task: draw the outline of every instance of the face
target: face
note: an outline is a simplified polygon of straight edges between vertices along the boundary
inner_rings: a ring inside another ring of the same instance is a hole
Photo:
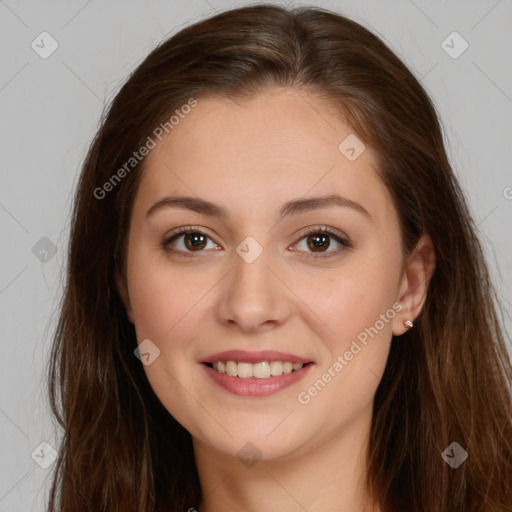
[[[204,99],[149,153],[132,212],[128,244],[126,284],[117,274],[118,285],[136,329],[138,343],[145,340],[149,363],[143,366],[152,388],[166,409],[192,434],[194,441],[234,457],[247,442],[254,444],[265,459],[284,459],[311,449],[347,431],[371,413],[372,401],[385,366],[392,335],[404,333],[403,321],[412,316],[407,299],[399,305],[412,281],[402,270],[398,216],[376,172],[376,155],[368,145],[363,149],[351,130],[322,99],[286,89],[274,89],[241,103],[219,98]],[[174,202],[161,200],[172,195],[189,199]]]

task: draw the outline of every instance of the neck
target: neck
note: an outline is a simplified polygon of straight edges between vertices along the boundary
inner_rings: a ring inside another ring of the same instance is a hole
[[[328,512],[379,512],[379,508],[371,503],[366,488],[366,457],[371,419],[371,410],[356,422],[342,431],[325,435],[317,444],[299,449],[285,459],[253,461],[253,465],[247,465],[239,459],[217,451],[194,438],[194,450],[202,493],[202,500],[198,512],[222,512],[229,510],[248,512],[258,512],[277,509],[281,512],[322,510]]]

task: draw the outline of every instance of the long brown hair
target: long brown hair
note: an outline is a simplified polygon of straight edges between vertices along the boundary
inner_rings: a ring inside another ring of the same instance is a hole
[[[377,151],[379,176],[390,193],[399,217],[404,255],[412,252],[422,233],[430,234],[436,250],[436,268],[430,282],[426,302],[412,329],[399,339],[393,337],[387,366],[375,396],[368,457],[368,489],[384,512],[464,512],[512,510],[512,366],[507,349],[499,300],[489,276],[477,230],[459,184],[449,164],[435,107],[416,78],[381,40],[359,24],[340,15],[315,7],[286,8],[262,4],[224,12],[185,28],[153,50],[129,78],[111,103],[85,159],[73,203],[66,282],[48,368],[50,404],[64,432],[49,499],[49,511],[134,512],[182,511],[199,505],[201,497],[190,434],[169,414],[152,391],[139,360],[133,355],[137,344],[134,327],[129,321],[113,280],[116,264],[125,277],[126,242],[132,205],[145,160],[127,165],[134,152],[146,144],[159,125],[170,127],[168,119],[190,101],[212,96],[248,98],[270,87],[290,87],[322,96],[336,106],[361,140]],[[455,441],[468,452],[468,459],[455,470],[444,461],[440,453]]]

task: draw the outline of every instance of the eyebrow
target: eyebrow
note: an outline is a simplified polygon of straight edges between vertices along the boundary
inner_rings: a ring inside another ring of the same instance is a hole
[[[287,216],[294,215],[318,209],[333,207],[338,207],[349,208],[362,214],[369,219],[373,220],[369,212],[360,204],[352,200],[337,194],[330,194],[332,195],[294,199],[283,204],[279,212],[281,219]],[[153,204],[146,213],[146,217],[150,217],[157,212],[167,208],[181,208],[190,210],[198,213],[223,219],[230,218],[227,210],[221,206],[201,198],[188,196],[167,196],[160,199]]]

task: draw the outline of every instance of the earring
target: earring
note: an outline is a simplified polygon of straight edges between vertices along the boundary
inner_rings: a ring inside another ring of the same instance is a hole
[[[413,326],[414,325],[412,321],[408,320],[406,320],[405,322],[404,320],[404,325],[408,328],[412,328]]]

